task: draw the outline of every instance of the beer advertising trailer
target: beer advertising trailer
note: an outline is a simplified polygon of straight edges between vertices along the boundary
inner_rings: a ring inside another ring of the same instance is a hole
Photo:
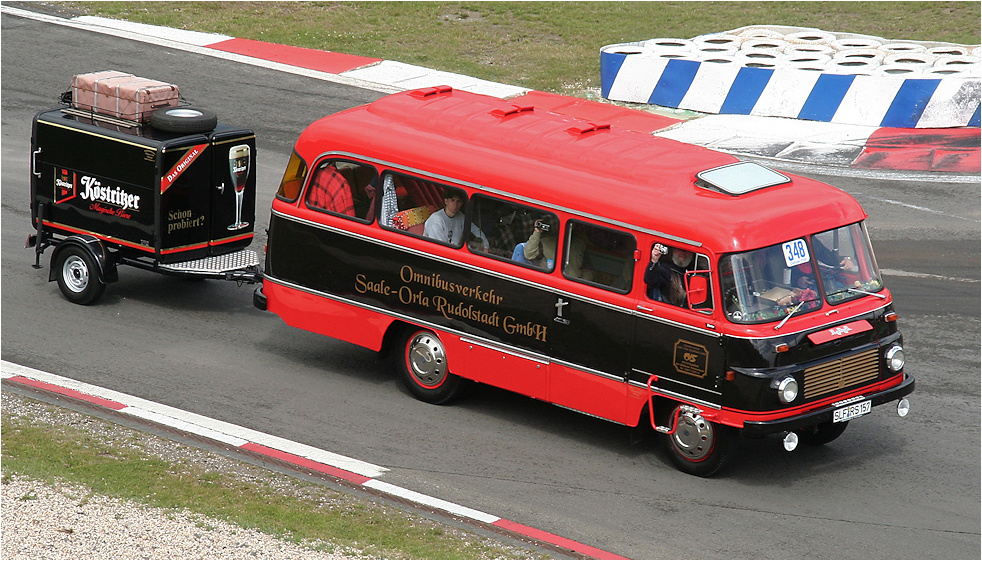
[[[178,104],[176,86],[113,71],[75,75],[71,90],[63,95],[65,107],[39,112],[33,120],[31,150],[31,215],[35,231],[26,244],[36,250],[35,268],[40,268],[41,253],[53,246],[49,281],[56,281],[67,300],[87,305],[101,297],[106,285],[118,279],[118,265],[128,265],[166,274],[254,283],[262,279],[258,255],[247,247],[252,243],[255,220],[255,134],[251,130],[219,123],[214,112]]]

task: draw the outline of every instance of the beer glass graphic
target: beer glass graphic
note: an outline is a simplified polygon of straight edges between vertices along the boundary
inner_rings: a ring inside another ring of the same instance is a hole
[[[249,223],[242,221],[241,216],[244,193],[250,170],[250,147],[247,145],[238,145],[233,147],[229,151],[229,164],[231,179],[235,189],[236,203],[236,209],[235,222],[227,227],[228,230],[237,230],[249,226]]]

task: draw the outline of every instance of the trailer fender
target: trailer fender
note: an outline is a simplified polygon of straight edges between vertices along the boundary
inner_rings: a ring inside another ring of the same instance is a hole
[[[116,282],[118,278],[118,273],[115,261],[101,241],[94,236],[82,234],[67,237],[57,245],[51,257],[49,272],[49,282],[57,280],[59,273],[56,269],[55,264],[60,254],[69,247],[77,247],[87,252],[98,265],[99,281],[105,284]]]

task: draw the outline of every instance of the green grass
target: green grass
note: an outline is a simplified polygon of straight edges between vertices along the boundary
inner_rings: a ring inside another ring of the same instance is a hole
[[[248,482],[234,476],[204,469],[187,463],[172,463],[144,453],[137,437],[125,442],[112,442],[91,432],[68,427],[40,424],[21,417],[5,415],[2,422],[2,462],[4,483],[15,473],[51,484],[62,482],[81,484],[97,494],[129,500],[164,509],[183,509],[299,543],[313,544],[332,551],[334,545],[355,548],[377,558],[443,559],[528,558],[533,552],[498,547],[476,536],[461,538],[461,533],[419,517],[412,517],[396,509],[358,500],[348,495],[299,480],[290,480],[296,485],[306,486],[302,495],[278,491],[266,483]]]
[[[826,31],[868,34],[895,40],[938,41],[977,45],[980,41],[980,2],[73,2],[64,4],[95,15],[166,26],[399,61],[545,91],[577,95],[599,87],[599,50],[604,45],[663,37],[684,38],[751,25],[782,25],[819,28]]]

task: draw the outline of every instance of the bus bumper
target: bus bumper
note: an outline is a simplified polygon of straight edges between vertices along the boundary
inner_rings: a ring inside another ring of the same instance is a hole
[[[834,412],[838,407],[830,407],[792,417],[767,421],[745,421],[743,428],[744,435],[751,437],[759,437],[776,433],[799,430],[803,428],[832,422]],[[905,378],[899,385],[867,397],[872,403],[873,407],[892,401],[898,400],[909,394],[914,390],[915,382],[913,377],[905,376]]]

